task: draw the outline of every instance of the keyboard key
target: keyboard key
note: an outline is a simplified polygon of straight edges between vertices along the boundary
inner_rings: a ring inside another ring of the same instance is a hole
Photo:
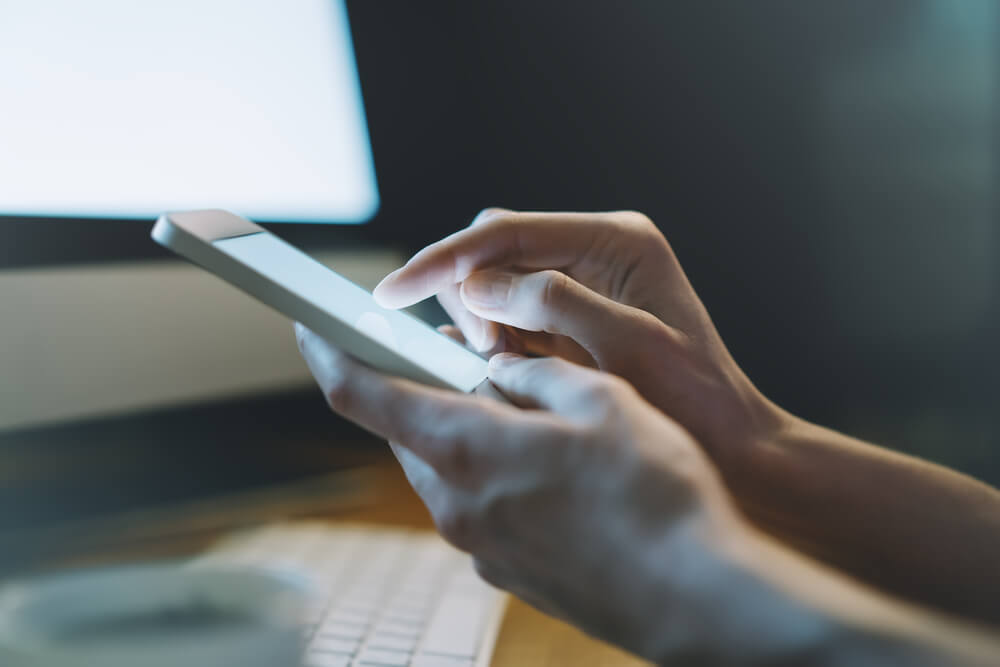
[[[363,626],[349,625],[330,623],[320,627],[316,633],[318,636],[335,638],[345,640],[349,640],[360,641],[367,633],[367,628]]]
[[[413,658],[410,663],[410,667],[473,667],[474,661],[470,659],[441,656],[430,656],[422,655]]]
[[[357,658],[360,665],[369,665],[381,667],[408,667],[411,657],[409,652],[404,652],[388,651],[373,649],[367,649]]]
[[[402,614],[389,612],[381,617],[381,622],[404,627],[423,627],[426,622],[426,615]]]
[[[227,539],[191,565],[241,563],[261,568],[294,570],[305,588],[314,594],[301,630],[308,649],[304,664],[310,667],[403,667],[473,667],[477,653],[490,655],[493,645],[480,645],[487,628],[484,620],[501,595],[478,580],[468,556],[450,547],[436,535],[391,528],[351,525],[339,526],[306,522],[291,522],[249,531],[234,539]]]
[[[329,653],[321,653],[311,653],[307,655],[304,664],[305,667],[349,667],[352,657],[339,654]]]
[[[416,637],[420,635],[421,627],[413,624],[401,624],[390,621],[380,621],[375,627],[374,632],[381,634],[389,634],[406,637]]]
[[[363,613],[341,609],[336,609],[328,614],[323,620],[324,624],[329,622],[364,626],[369,624],[377,611],[373,609],[370,613]]]
[[[356,640],[346,640],[327,636],[319,635],[314,638],[308,647],[312,650],[343,653],[348,654],[352,654],[356,652],[360,646],[360,642]]]
[[[346,621],[370,623],[382,612],[382,605],[373,603],[368,608],[357,606],[347,607],[339,606],[330,611],[328,618]]]
[[[381,634],[375,634],[368,640],[368,646],[374,649],[413,652],[418,642],[418,638],[416,635],[412,637],[402,637],[393,635]]]
[[[458,596],[452,597],[446,595],[434,613],[425,634],[424,641],[420,647],[421,653],[427,653],[470,658],[475,657],[479,641],[479,634],[484,608],[479,598],[472,596]]]

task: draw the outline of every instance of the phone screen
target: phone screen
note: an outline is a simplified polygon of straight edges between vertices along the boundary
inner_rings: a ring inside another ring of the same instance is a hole
[[[440,333],[422,321],[404,312],[380,307],[370,293],[279,238],[265,231],[246,235],[214,241],[213,245],[219,250],[254,269],[267,278],[302,297],[346,324],[397,352],[430,373],[448,381],[452,385],[471,392],[486,376],[486,360]]]

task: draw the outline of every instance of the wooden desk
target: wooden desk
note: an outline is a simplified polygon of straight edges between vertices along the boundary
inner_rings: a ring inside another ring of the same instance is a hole
[[[175,510],[171,520],[160,520],[147,535],[142,514],[119,524],[104,525],[102,532],[123,535],[121,543],[61,557],[47,563],[45,569],[137,561],[169,557],[187,557],[206,549],[220,534],[219,527],[243,520],[261,521],[300,516],[337,522],[356,522],[433,529],[431,518],[410,486],[394,458],[385,454],[369,465],[345,473],[343,486],[360,488],[360,494],[341,491],[342,499],[336,501],[337,492],[313,494],[330,499],[328,504],[308,507],[282,496],[265,495],[263,499],[248,497],[241,500]],[[511,597],[500,632],[492,664],[497,667],[542,667],[570,665],[576,667],[632,666],[649,664],[588,636],[573,627],[545,615],[517,599]]]

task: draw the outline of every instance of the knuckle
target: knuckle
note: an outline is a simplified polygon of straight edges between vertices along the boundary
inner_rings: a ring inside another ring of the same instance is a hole
[[[324,395],[327,403],[332,410],[339,413],[351,413],[354,402],[354,397],[351,385],[347,379],[346,374],[338,368],[334,368],[324,383]]]
[[[430,466],[436,469],[439,465],[437,453],[438,449],[437,444],[440,439],[430,432],[430,429],[420,429],[407,434],[405,445],[412,451],[419,453],[420,458],[424,459]]]
[[[476,434],[481,434],[482,424],[474,418],[478,415],[465,415],[452,410],[431,410],[420,415],[420,422],[432,425],[415,433],[410,443],[413,449],[422,453],[421,455],[439,474],[463,487],[474,488],[481,482],[484,474],[479,438]]]
[[[562,370],[564,364],[571,363],[556,357],[540,357],[531,359],[523,363],[522,369],[520,372],[520,383],[526,387],[535,387],[542,386],[548,382]]]
[[[618,376],[612,376],[612,382],[611,397],[610,401],[618,405],[626,404],[639,398],[639,394],[630,382]]]
[[[665,244],[666,240],[662,233],[652,219],[643,213],[632,210],[621,212],[619,218],[624,230],[650,241],[657,240]]]
[[[540,288],[539,295],[539,300],[542,306],[547,307],[551,307],[559,304],[563,300],[568,289],[568,277],[560,271],[549,269],[539,273]]]
[[[593,378],[581,385],[579,392],[579,398],[589,409],[593,422],[602,423],[619,412],[621,405],[628,400],[629,394],[634,391],[626,381],[614,375],[604,374]]]
[[[694,361],[703,356],[697,341],[681,330],[669,326],[657,320],[648,327],[645,334],[645,347],[651,351],[651,357],[656,359],[655,367],[662,369],[672,368],[675,374],[680,371],[676,364],[686,364]]]
[[[638,336],[643,346],[655,350],[662,349],[667,346],[673,346],[677,341],[675,331],[666,325],[653,315],[645,314],[638,324],[637,331]]]
[[[467,437],[452,437],[446,449],[444,459],[441,463],[442,471],[449,477],[463,479],[469,478],[475,470],[475,457],[472,444]]]
[[[481,210],[476,216],[473,221],[472,226],[479,226],[483,225],[494,224],[504,219],[510,219],[513,215],[513,211],[498,207],[488,207]]]
[[[652,220],[646,215],[638,211],[632,210],[621,211],[621,219],[627,224],[637,229],[644,230],[652,230],[657,228]]]
[[[590,402],[603,404],[610,402],[614,399],[615,387],[615,379],[613,375],[592,377],[581,386],[581,393],[584,398]]]
[[[407,443],[414,451],[420,452],[421,457],[437,470],[449,465],[449,455],[452,445],[453,434],[447,426],[449,422],[449,412],[431,406],[420,410],[416,415],[416,422],[426,426],[418,428],[407,429],[408,434]]]
[[[637,395],[636,391],[631,383],[622,377],[616,375],[612,375],[607,378],[610,388],[610,394],[613,401],[622,402],[628,400]]]

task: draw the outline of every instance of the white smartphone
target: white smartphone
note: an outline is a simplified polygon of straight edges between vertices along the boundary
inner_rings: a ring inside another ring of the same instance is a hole
[[[434,386],[470,393],[487,377],[487,362],[483,358],[408,313],[379,307],[370,293],[249,220],[221,209],[163,213],[154,226],[151,235],[155,241],[213,273],[332,342],[349,354],[378,370]]]

